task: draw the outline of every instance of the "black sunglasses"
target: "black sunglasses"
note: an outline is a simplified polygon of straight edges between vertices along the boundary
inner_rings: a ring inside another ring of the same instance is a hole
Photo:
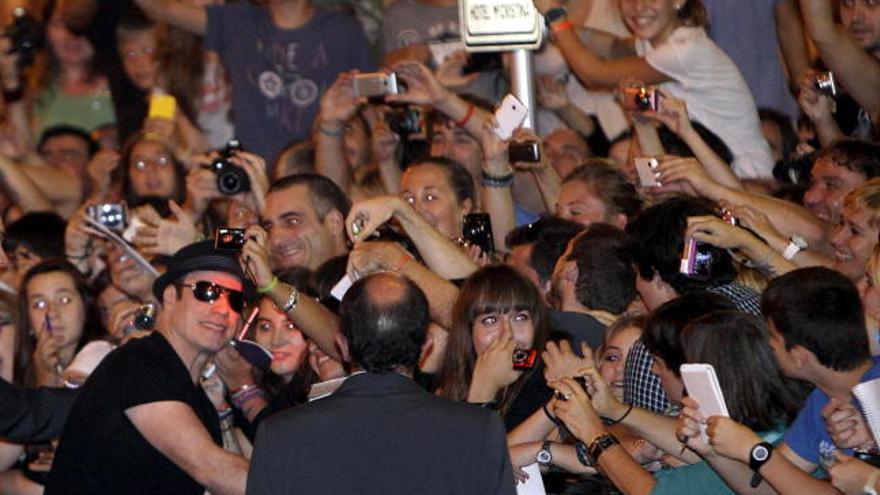
[[[189,288],[193,290],[193,294],[196,299],[203,302],[212,303],[220,298],[224,293],[227,294],[228,299],[231,309],[238,313],[242,313],[244,300],[243,293],[240,291],[227,288],[213,282],[207,281],[199,281],[189,284],[175,284],[176,287],[183,288]]]

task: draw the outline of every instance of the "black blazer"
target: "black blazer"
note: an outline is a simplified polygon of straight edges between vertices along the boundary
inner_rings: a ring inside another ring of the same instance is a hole
[[[471,405],[455,402],[429,394],[408,378],[394,373],[385,374],[363,373],[352,376],[331,396],[278,414],[263,421],[259,428],[247,483],[247,495],[315,494],[330,495],[374,494],[379,495],[471,495],[516,494],[503,425],[499,417],[490,411]]]
[[[67,417],[77,396],[75,390],[45,388],[33,390],[22,390],[15,387],[4,380],[0,379],[0,436],[16,442],[32,443],[45,441],[60,435]]]

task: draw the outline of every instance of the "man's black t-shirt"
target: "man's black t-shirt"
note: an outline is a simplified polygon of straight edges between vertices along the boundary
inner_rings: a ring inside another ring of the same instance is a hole
[[[130,342],[107,356],[86,382],[65,426],[45,491],[46,495],[59,494],[71,495],[84,494],[149,494],[202,495],[205,489],[150,444],[127,418],[124,411],[138,405],[166,401],[182,402],[191,407],[218,445],[222,445],[219,421],[213,406],[201,388],[194,384],[185,366],[165,338],[157,331],[150,336]],[[178,425],[168,424],[172,431]]]

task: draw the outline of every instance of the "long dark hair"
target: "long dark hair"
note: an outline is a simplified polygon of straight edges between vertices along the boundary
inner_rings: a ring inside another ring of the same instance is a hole
[[[797,413],[797,404],[783,379],[773,351],[769,344],[769,333],[763,321],[756,317],[734,310],[723,310],[710,313],[688,324],[683,330],[681,336],[686,363],[710,363],[715,369],[731,418],[757,431],[769,431],[787,423]]]
[[[548,334],[545,311],[536,288],[531,282],[514,269],[506,265],[495,264],[484,267],[476,272],[465,282],[453,307],[452,324],[441,374],[442,395],[453,400],[466,400],[477,357],[472,338],[474,321],[478,315],[493,312],[530,311],[534,332],[532,348],[543,350]],[[524,383],[535,369],[522,374],[515,382],[504,389],[499,398],[499,410],[504,416]]]
[[[32,356],[36,345],[36,337],[32,329],[29,314],[29,305],[27,289],[29,282],[38,275],[56,272],[61,272],[66,274],[71,278],[78,293],[82,299],[85,311],[83,329],[76,351],[79,351],[86,343],[99,338],[106,333],[101,319],[96,297],[94,293],[78,270],[64,258],[49,258],[32,267],[25,275],[20,285],[18,296],[18,306],[19,316],[16,326],[13,379],[14,383],[18,386],[32,387],[36,385],[36,378]]]

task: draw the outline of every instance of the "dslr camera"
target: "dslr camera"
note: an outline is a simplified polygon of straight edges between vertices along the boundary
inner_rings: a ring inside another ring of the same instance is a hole
[[[33,17],[28,12],[24,7],[17,7],[12,11],[13,21],[4,31],[3,35],[9,39],[12,46],[9,53],[19,54],[18,65],[23,68],[28,67],[34,63],[36,53],[42,49],[46,43],[45,33],[42,25]]]
[[[231,139],[225,148],[220,152],[221,156],[213,161],[210,167],[217,177],[217,187],[220,193],[227,195],[233,195],[251,190],[249,177],[243,168],[231,162],[230,158],[234,156],[236,152],[242,150],[240,142],[236,139]]]

